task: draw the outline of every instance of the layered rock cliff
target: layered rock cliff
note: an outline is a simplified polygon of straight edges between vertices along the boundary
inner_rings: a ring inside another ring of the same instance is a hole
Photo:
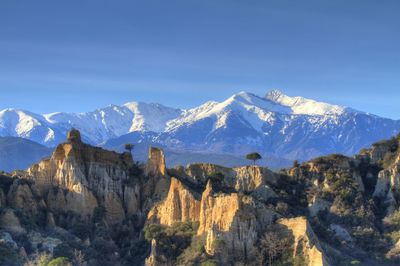
[[[129,213],[134,213],[140,210],[135,202],[139,201],[139,197],[138,188],[125,186],[128,181],[130,170],[133,166],[132,156],[128,153],[119,154],[114,152],[105,150],[82,143],[79,131],[73,130],[69,132],[67,142],[57,146],[51,157],[40,162],[34,165],[27,170],[27,177],[34,181],[43,194],[47,194],[47,201],[52,209],[56,209],[61,206],[63,210],[72,211],[85,217],[90,218],[95,208],[102,205],[105,209],[108,221],[112,223],[122,221],[125,217],[125,210],[129,210]],[[56,191],[52,187],[57,187]]]
[[[306,257],[305,258],[307,265],[313,266],[328,265],[329,264],[317,237],[313,231],[309,223],[305,217],[299,217],[295,218],[287,219],[282,219],[277,222],[286,227],[293,236],[293,257],[300,256]]]

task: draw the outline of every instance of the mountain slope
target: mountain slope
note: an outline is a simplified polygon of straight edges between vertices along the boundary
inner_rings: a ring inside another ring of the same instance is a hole
[[[39,144],[32,141],[21,138],[13,137],[0,137],[0,168],[1,170],[10,172],[14,170],[21,169],[26,169],[32,164],[39,161],[45,157],[49,156],[51,153],[51,149]]]
[[[315,156],[332,153],[353,154],[377,140],[395,135],[400,130],[400,122],[356,111],[352,109],[313,101],[298,97],[291,98],[273,90],[266,98],[261,98],[251,94],[242,92],[221,103],[208,104],[206,108],[192,109],[188,115],[171,122],[167,132],[160,135],[157,140],[171,148],[178,147],[182,150],[202,151],[222,153],[243,154],[250,151],[257,150],[265,154],[271,154],[288,159],[300,159],[304,160]]]
[[[314,101],[314,100],[301,97],[290,97],[284,94],[278,90],[273,90],[266,94],[265,98],[277,104],[290,108],[293,114],[306,115],[339,115],[345,112],[351,112],[355,110],[341,106],[329,104],[327,103]]]
[[[4,110],[0,111],[0,136],[6,136],[19,137],[27,139],[51,146],[53,146],[63,140],[61,137],[62,134],[59,128],[46,121],[45,117],[24,110],[14,109],[9,108]]]
[[[48,146],[53,146],[65,138],[67,131],[72,127],[79,129],[85,142],[118,150],[128,141],[142,144],[143,152],[151,145],[157,145],[177,154],[211,154],[226,155],[242,158],[247,152],[258,151],[265,157],[271,156],[289,160],[306,160],[312,157],[332,153],[352,154],[380,139],[388,138],[400,132],[400,121],[383,118],[346,107],[319,102],[301,97],[290,97],[274,89],[263,98],[250,93],[240,92],[221,102],[211,101],[195,108],[183,110],[152,103],[131,102],[120,106],[113,105],[86,113],[56,113],[40,115],[25,111],[13,109],[7,109],[0,112],[0,136],[14,136],[26,138]]]

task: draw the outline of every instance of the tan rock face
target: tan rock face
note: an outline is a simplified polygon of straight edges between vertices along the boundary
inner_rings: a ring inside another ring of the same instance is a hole
[[[218,250],[222,248],[222,256],[228,257],[229,252],[234,252],[240,257],[247,258],[254,253],[254,244],[257,239],[257,213],[254,202],[251,197],[241,195],[237,193],[226,194],[222,193],[214,193],[210,180],[201,196],[192,190],[186,187],[182,182],[175,178],[171,178],[171,185],[166,199],[156,206],[149,212],[148,219],[153,222],[157,221],[161,224],[170,226],[177,222],[198,221],[199,225],[197,235],[204,235],[206,238],[205,249],[211,256]],[[223,247],[218,247],[219,243],[225,243]],[[265,211],[263,218],[268,219]]]
[[[148,210],[151,208],[154,202],[152,201],[157,201],[165,197],[165,196],[168,191],[170,183],[170,179],[168,177],[165,162],[164,154],[162,150],[157,148],[151,147],[149,150],[148,160],[145,169],[145,174],[148,178],[146,182],[143,187],[144,207],[143,209]]]
[[[209,181],[202,195],[200,214],[200,222],[197,234],[199,235],[206,234],[206,243],[205,248],[207,253],[213,255],[216,249],[221,248],[224,250],[223,255],[228,256],[229,253],[233,254],[246,260],[255,254],[254,244],[257,239],[257,225],[255,205],[251,197],[240,195],[236,193],[216,195],[213,193],[211,184]],[[223,243],[223,247],[218,247],[219,243]]]
[[[238,191],[251,192],[268,183],[277,183],[278,175],[269,170],[269,169],[257,166],[247,166],[232,168],[228,168],[212,164],[202,163],[200,164],[191,164],[186,167],[177,167],[171,170],[172,173],[195,184],[205,184],[208,178],[212,175],[217,173],[222,174],[224,178],[223,182],[225,186],[234,188]]]
[[[163,202],[153,208],[148,214],[149,220],[157,220],[161,224],[165,225],[170,226],[177,222],[195,221],[199,221],[200,209],[200,196],[196,194],[186,187],[182,182],[175,178],[171,178],[170,187],[167,196]]]
[[[156,177],[157,176],[166,176],[166,168],[164,154],[162,150],[154,147],[150,147],[148,155],[148,160],[146,165],[145,174],[148,176]]]
[[[162,264],[157,262],[157,251],[156,253],[157,247],[157,243],[155,239],[152,239],[151,246],[151,252],[149,256],[145,261],[145,266],[153,266],[162,265]]]
[[[121,220],[125,217],[124,204],[128,204],[130,213],[136,209],[136,203],[131,204],[130,200],[137,200],[138,196],[136,190],[128,190],[124,191],[125,184],[129,176],[129,170],[133,165],[132,156],[128,153],[118,154],[118,153],[87,145],[81,142],[79,131],[73,130],[68,135],[68,141],[58,146],[52,155],[50,159],[44,160],[34,165],[27,170],[28,177],[34,180],[43,194],[46,194],[50,190],[47,200],[52,209],[62,208],[86,216],[90,216],[98,205],[104,206],[108,214],[106,219],[110,222],[117,222]],[[52,191],[52,186],[56,186],[65,192],[56,192]],[[129,195],[129,193],[134,193],[134,195]]]
[[[84,186],[76,185],[72,191],[63,189],[49,189],[46,202],[49,210],[56,212],[60,210],[67,211],[71,211],[80,214],[84,218],[89,218],[93,213],[94,208],[98,206],[97,200],[93,194],[88,188]]]
[[[252,198],[243,194],[243,192],[252,193],[255,197],[264,199],[276,196],[275,192],[268,187],[267,183],[276,183],[277,175],[265,168],[249,166],[234,168],[227,168],[211,164],[192,164],[185,168],[179,167],[172,169],[171,174],[179,176],[179,178],[172,177],[167,196],[156,206],[151,209],[148,216],[149,222],[157,222],[164,225],[170,226],[177,222],[183,222],[190,221],[199,223],[197,235],[205,238],[204,249],[210,255],[218,255],[223,263],[230,263],[233,254],[243,261],[248,261],[256,252],[255,244],[258,238],[258,231],[263,229],[274,221],[277,214]],[[222,174],[223,178],[222,182],[223,186],[233,188],[236,192],[229,193],[215,192],[212,183],[208,178],[217,173]],[[207,184],[201,195],[192,188],[186,187],[185,182],[200,188]]]
[[[294,240],[294,252],[293,256],[301,255],[305,257],[307,262],[308,262],[307,266],[325,266],[329,264],[322,251],[322,249],[317,238],[314,233],[310,225],[305,217],[296,217],[298,218],[285,219],[281,219],[277,222],[285,227],[289,230],[293,236]]]
[[[118,222],[122,221],[125,217],[125,213],[121,199],[116,193],[111,192],[106,194],[105,199],[104,205],[106,210],[106,220],[111,223],[116,222]]]
[[[98,205],[96,197],[93,194],[86,186],[82,186],[77,184],[72,191],[68,191],[65,197],[66,204],[65,209],[81,215],[88,218],[92,215],[94,210]]]

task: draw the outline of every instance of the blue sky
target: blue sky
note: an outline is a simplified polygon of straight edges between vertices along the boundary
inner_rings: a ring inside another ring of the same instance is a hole
[[[263,96],[271,88],[278,88],[290,95],[300,95],[316,99],[349,106],[383,116],[400,119],[400,15],[400,1],[341,0],[295,1],[280,0],[274,1],[226,1],[222,0],[186,1],[127,1],[79,0],[57,1],[29,1],[1,0],[0,8],[0,108],[13,107],[22,108],[41,113],[56,111],[87,111],[113,103],[118,104],[131,101],[159,102],[169,106],[191,107],[209,100],[222,100],[237,92],[244,90]]]

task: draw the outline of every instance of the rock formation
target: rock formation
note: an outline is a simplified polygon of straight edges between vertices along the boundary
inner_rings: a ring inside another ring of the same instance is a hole
[[[79,131],[73,129],[68,134],[67,142],[62,144],[58,145],[51,157],[40,162],[34,165],[27,170],[28,178],[34,181],[43,194],[48,194],[48,201],[52,208],[57,209],[60,205],[65,210],[71,211],[80,214],[84,217],[88,218],[92,215],[95,208],[101,205],[105,207],[107,220],[112,223],[122,221],[125,216],[125,203],[129,205],[128,209],[131,212],[138,210],[130,200],[135,200],[138,196],[134,189],[127,189],[124,192],[125,185],[128,180],[130,168],[133,166],[132,156],[128,153],[119,154],[115,152],[105,150],[82,143]],[[59,188],[56,192],[51,188],[55,186]]]
[[[251,196],[246,196],[241,193],[235,192],[227,194],[214,192],[212,182],[209,180],[202,194],[197,193],[172,176],[168,194],[164,201],[157,205],[149,212],[148,221],[157,222],[163,225],[171,226],[178,222],[199,222],[199,227],[197,231],[197,236],[204,236],[206,240],[204,247],[206,251],[209,255],[215,255],[216,249],[224,251],[220,255],[222,259],[226,264],[229,259],[229,254],[235,254],[243,260],[249,260],[255,253],[254,245],[257,240],[257,231],[259,228],[257,221],[257,215],[264,225],[271,224],[274,219],[274,213],[262,208],[256,208],[256,204]],[[219,243],[224,243],[224,247],[218,247]]]
[[[209,181],[202,195],[200,214],[200,222],[197,234],[199,235],[206,234],[206,242],[205,249],[208,254],[214,255],[218,243],[223,243],[223,247],[218,247],[224,250],[223,261],[228,261],[229,254],[234,254],[245,261],[249,260],[254,255],[255,251],[254,245],[257,239],[257,227],[255,205],[251,197],[237,193],[223,194],[222,195],[214,194],[212,187],[211,182]]]
[[[262,186],[268,183],[275,184],[279,176],[267,168],[256,166],[247,166],[232,168],[223,167],[218,165],[210,164],[199,164],[191,164],[186,167],[179,166],[170,170],[171,174],[186,180],[194,184],[201,184],[205,185],[208,178],[217,173],[223,175],[223,182],[225,186],[234,188],[238,191],[249,192],[253,191]]]
[[[182,182],[175,178],[171,178],[171,182],[167,196],[164,201],[157,205],[149,212],[148,216],[150,220],[154,219],[160,223],[160,224],[170,226],[177,222],[195,221],[199,221],[200,209],[200,196],[195,192],[193,192],[182,183]]]
[[[17,234],[22,234],[26,232],[26,231],[21,225],[19,220],[14,211],[15,210],[9,209],[4,209],[0,215],[0,228],[9,232]]]
[[[83,259],[87,265],[199,265],[203,264],[232,265],[259,265],[266,262],[285,265],[347,265],[368,258],[367,263],[379,266],[385,256],[392,261],[400,260],[398,233],[400,229],[399,217],[400,179],[400,157],[399,138],[380,143],[352,158],[339,155],[332,155],[311,160],[276,173],[266,168],[254,166],[228,168],[211,164],[194,164],[167,169],[163,152],[157,148],[150,148],[147,164],[143,166],[134,163],[130,153],[116,153],[82,143],[79,131],[71,130],[65,143],[59,144],[51,156],[23,171],[14,172],[13,176],[0,174],[0,248],[7,248],[9,254],[19,255],[25,262],[42,250],[52,255],[63,253],[71,260]],[[265,240],[273,230],[282,231],[283,242],[290,241],[290,246],[274,250]]]
[[[313,231],[309,223],[305,217],[298,217],[296,218],[286,219],[282,219],[278,221],[278,223],[285,226],[290,232],[294,236],[293,249],[293,256],[304,256],[308,266],[326,266],[330,265],[324,255],[321,247],[318,240]]]
[[[166,176],[166,167],[164,155],[163,151],[159,149],[154,147],[150,147],[148,155],[148,160],[145,169],[145,175],[148,176]]]

